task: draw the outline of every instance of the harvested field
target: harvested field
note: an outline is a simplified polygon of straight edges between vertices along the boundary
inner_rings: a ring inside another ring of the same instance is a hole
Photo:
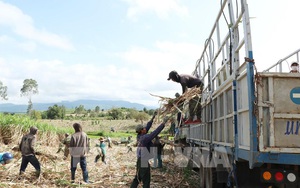
[[[0,167],[0,187],[10,187],[14,188],[25,187],[31,188],[36,187],[86,187],[107,188],[112,187],[125,188],[130,186],[136,172],[135,166],[136,160],[136,147],[132,147],[133,151],[128,153],[128,147],[121,145],[113,145],[113,147],[107,149],[107,164],[102,163],[100,160],[95,165],[94,159],[97,154],[97,149],[94,144],[98,143],[97,139],[92,139],[91,150],[87,157],[87,166],[89,174],[89,179],[94,183],[90,184],[84,184],[83,181],[80,166],[78,165],[76,173],[76,180],[75,184],[70,184],[70,157],[64,161],[63,157],[63,153],[56,153],[59,143],[58,137],[38,135],[39,146],[37,147],[42,154],[37,156],[42,166],[42,175],[37,180],[34,176],[34,168],[29,164],[24,175],[20,178],[18,174],[21,162],[21,157],[20,152],[14,151],[14,147],[17,145],[19,140],[15,140],[7,146],[0,142],[0,147],[2,151],[9,151],[13,153],[15,157],[14,162]],[[197,174],[193,171],[187,171],[187,168],[175,165],[174,161],[179,160],[184,162],[186,160],[175,156],[171,145],[165,146],[165,151],[163,161],[164,169],[151,169],[151,187],[156,188],[161,188],[174,187],[180,188],[197,187]],[[88,128],[84,125],[84,131]]]

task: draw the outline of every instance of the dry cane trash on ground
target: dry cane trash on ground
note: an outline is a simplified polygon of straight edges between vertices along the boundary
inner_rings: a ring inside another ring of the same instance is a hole
[[[97,154],[97,148],[93,147],[87,157],[87,166],[89,174],[89,180],[93,182],[92,184],[84,184],[79,163],[76,172],[75,184],[70,184],[70,157],[64,161],[63,157],[63,153],[56,153],[58,147],[51,146],[39,147],[40,154],[37,157],[41,164],[42,174],[37,180],[35,177],[35,169],[29,164],[24,175],[19,178],[19,170],[21,162],[21,156],[20,152],[16,151],[16,144],[5,145],[0,143],[1,151],[12,151],[15,158],[13,162],[4,166],[0,165],[0,178],[1,180],[0,187],[9,187],[13,188],[26,187],[30,188],[37,187],[99,187],[108,188],[113,187],[124,188],[129,187],[136,173],[135,165],[136,161],[136,147],[131,148],[134,150],[129,151],[127,146],[121,145],[115,146],[114,144],[112,148],[107,148],[107,164],[102,163],[100,159],[95,165],[94,159]],[[151,187],[156,188],[176,188],[198,187],[185,180],[185,168],[175,165],[174,160],[174,155],[172,146],[168,145],[165,148],[163,163],[164,167],[161,169],[151,169]],[[193,183],[198,182],[197,178],[200,177],[195,173],[189,177],[189,180],[194,177]],[[92,146],[96,144],[97,140],[92,140]]]

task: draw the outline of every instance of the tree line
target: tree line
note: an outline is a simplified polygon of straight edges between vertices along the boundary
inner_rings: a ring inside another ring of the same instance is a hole
[[[67,109],[63,106],[64,105],[60,106],[56,104],[55,105],[48,107],[47,111],[42,111],[32,110],[29,116],[33,119],[59,119],[63,120],[78,119],[82,120],[85,119],[90,120],[92,119],[97,120],[101,119],[112,120],[124,120],[133,119],[137,122],[139,122],[143,123],[143,121],[148,120],[150,116],[154,114],[155,109],[152,109],[148,110],[145,108],[142,110],[137,110],[133,108],[127,108],[123,107],[119,108],[112,108],[108,110],[98,110],[101,108],[98,106],[96,106],[95,109],[85,109],[83,105],[78,106],[73,109]]]
[[[27,96],[28,100],[27,115],[34,119],[75,119],[90,118],[88,119],[95,118],[103,118],[112,120],[133,119],[137,120],[142,122],[152,116],[155,110],[153,109],[148,110],[145,108],[142,110],[136,110],[136,109],[121,107],[123,108],[113,108],[106,111],[97,106],[93,109],[87,109],[82,105],[80,105],[74,109],[67,109],[63,106],[59,106],[56,104],[52,106],[48,107],[47,111],[41,111],[33,110],[32,96],[38,93],[38,85],[36,80],[32,79],[26,79],[23,81],[23,85],[20,90],[21,96]],[[8,100],[7,91],[7,87],[0,80],[0,99]]]

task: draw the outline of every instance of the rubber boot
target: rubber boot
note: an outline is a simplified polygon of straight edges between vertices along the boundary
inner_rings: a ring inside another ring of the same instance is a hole
[[[18,180],[21,180],[23,178],[24,172],[22,171],[19,172]]]
[[[83,173],[83,178],[84,182],[89,183],[88,174],[88,172],[86,171],[84,172]]]
[[[100,155],[98,155],[95,157],[95,161],[93,162],[98,163],[96,162],[100,159]]]
[[[71,183],[74,183],[75,179],[75,171],[71,171]]]
[[[36,178],[39,178],[41,172],[42,171],[38,170],[35,172]]]

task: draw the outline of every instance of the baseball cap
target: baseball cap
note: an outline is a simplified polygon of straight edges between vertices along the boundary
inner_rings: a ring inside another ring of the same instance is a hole
[[[169,78],[166,80],[169,80],[173,78],[176,78],[176,76],[178,73],[174,70],[169,73]]]
[[[141,124],[140,124],[136,126],[136,133],[139,133],[143,128],[144,130],[145,126]]]

